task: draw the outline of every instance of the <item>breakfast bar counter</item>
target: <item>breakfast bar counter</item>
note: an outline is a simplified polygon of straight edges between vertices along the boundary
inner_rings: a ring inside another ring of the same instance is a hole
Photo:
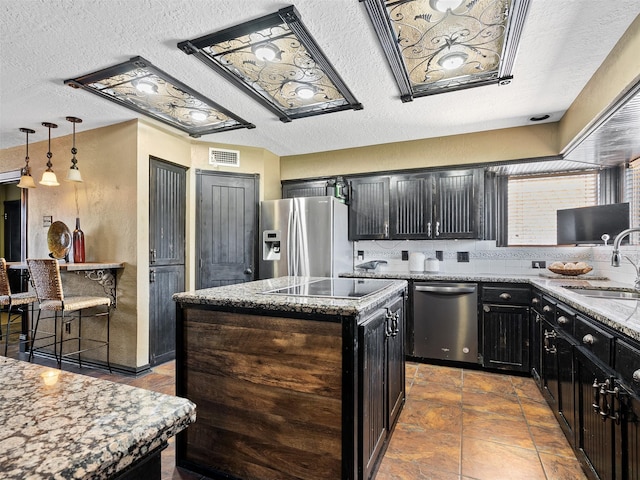
[[[195,405],[186,399],[41,366],[0,356],[0,467],[1,477],[6,480],[142,478],[149,479],[160,478],[160,452],[167,446],[167,440],[195,421]]]

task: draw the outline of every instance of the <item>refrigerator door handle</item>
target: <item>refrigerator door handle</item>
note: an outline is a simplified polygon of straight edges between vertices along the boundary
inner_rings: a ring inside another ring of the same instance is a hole
[[[292,275],[292,244],[291,240],[293,224],[293,211],[289,210],[288,216],[287,229],[287,238],[286,251],[287,269],[287,273],[289,276]]]

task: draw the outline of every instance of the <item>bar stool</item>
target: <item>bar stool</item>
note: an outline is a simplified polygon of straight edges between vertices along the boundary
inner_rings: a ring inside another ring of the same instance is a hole
[[[37,300],[36,294],[29,292],[11,294],[8,276],[7,265],[5,258],[0,258],[0,307],[8,306],[7,313],[7,320],[4,355],[7,356],[11,332],[11,324],[19,319],[21,324],[25,313],[29,310],[30,305],[33,317],[33,305]],[[30,339],[19,339],[20,344],[30,342]],[[0,340],[2,337],[2,333],[0,328]]]
[[[56,339],[54,343],[54,353],[60,369],[63,357],[78,355],[78,365],[82,368],[81,353],[90,350],[106,347],[107,368],[111,371],[109,352],[110,332],[110,305],[111,301],[109,297],[83,296],[64,297],[58,259],[27,259],[31,280],[35,289],[39,304],[39,311],[32,337],[32,345],[30,359],[33,354],[35,342],[42,311],[54,311],[54,332],[56,332]],[[106,316],[106,340],[91,339],[82,337],[82,320],[96,319]],[[70,352],[64,353],[63,348],[65,343],[77,340],[77,350]],[[75,320],[78,324],[78,334],[74,337],[64,338],[65,332],[71,335],[71,324]],[[103,307],[105,311],[99,311],[83,317],[83,310],[95,307]],[[58,337],[58,323],[60,324]]]

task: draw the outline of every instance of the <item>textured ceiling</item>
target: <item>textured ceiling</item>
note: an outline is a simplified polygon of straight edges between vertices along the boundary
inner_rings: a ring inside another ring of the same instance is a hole
[[[65,116],[82,117],[78,132],[136,118],[135,112],[64,85],[63,81],[119,63],[137,54],[253,124],[257,128],[213,134],[202,137],[206,141],[263,147],[281,156],[527,125],[531,116],[550,114],[549,122],[557,122],[640,11],[638,0],[532,0],[510,85],[481,87],[417,99],[409,103],[403,103],[363,5],[356,0],[299,0],[294,3],[305,24],[364,109],[334,113],[282,123],[274,115],[176,46],[179,41],[195,38],[273,12],[291,3],[269,0],[0,0],[0,149],[24,144],[20,126],[37,130],[31,141],[47,140],[47,132],[40,122],[56,122],[60,127],[52,132],[53,137],[72,133]]]

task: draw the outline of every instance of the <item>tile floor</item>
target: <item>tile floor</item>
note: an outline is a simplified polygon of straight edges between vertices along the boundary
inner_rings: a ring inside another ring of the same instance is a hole
[[[407,399],[387,451],[377,473],[375,480],[587,480],[553,415],[532,379],[471,370],[414,363],[406,363]],[[135,378],[87,368],[79,369],[65,364],[63,369],[173,395],[175,391],[174,361],[153,368],[152,372]],[[175,466],[175,450],[173,439],[162,455],[162,480],[208,480],[202,476]],[[9,357],[25,359],[25,355],[10,349]],[[36,362],[56,366],[51,360],[36,358]]]

